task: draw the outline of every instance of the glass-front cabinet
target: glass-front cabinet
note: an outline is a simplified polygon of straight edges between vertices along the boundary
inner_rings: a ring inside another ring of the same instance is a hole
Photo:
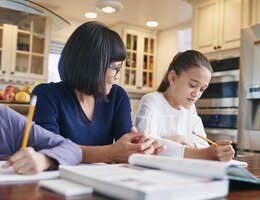
[[[47,76],[46,59],[46,49],[47,43],[49,39],[46,33],[47,22],[46,18],[42,16],[4,8],[0,8],[0,48],[1,68],[0,66],[1,73],[1,77],[8,80],[17,79],[22,79],[26,80],[31,79],[41,79],[45,80]]]
[[[126,30],[124,35],[124,39],[126,47],[127,55],[125,64],[121,73],[121,84],[129,91],[136,92],[140,91],[144,92],[148,92],[154,88],[155,82],[154,84],[155,78],[154,74],[155,68],[154,60],[155,48],[155,37],[151,35],[144,33],[132,30]]]
[[[0,69],[1,73],[3,69],[2,68],[2,56],[3,52],[2,54],[3,42],[3,26],[4,25],[0,24]]]

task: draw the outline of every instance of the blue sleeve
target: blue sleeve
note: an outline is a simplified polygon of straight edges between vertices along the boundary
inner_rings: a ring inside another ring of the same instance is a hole
[[[116,140],[120,138],[123,134],[130,132],[132,127],[131,112],[131,108],[129,98],[124,90],[120,87],[118,87],[118,92],[116,98],[115,112],[113,118],[113,129],[114,137]]]
[[[32,95],[36,95],[37,97],[37,102],[34,115],[34,120],[37,124],[46,129],[54,133],[59,134],[60,134],[60,127],[58,121],[58,111],[57,104],[58,104],[55,99],[55,97],[50,87],[46,84],[42,84],[40,85],[39,85],[33,90]]]
[[[67,139],[64,139],[62,136],[56,135],[43,128],[39,126],[34,123],[32,123],[30,132],[29,137],[28,145],[34,148],[35,150],[40,152],[55,160],[60,164],[78,164],[82,159],[82,152],[79,146]],[[14,153],[20,149],[23,137],[24,130],[26,125],[26,118],[23,116],[7,107],[1,112],[1,120],[5,120],[4,126],[6,130],[1,130],[1,135],[8,135],[9,139],[6,141],[10,143],[5,145],[12,146],[10,154]]]

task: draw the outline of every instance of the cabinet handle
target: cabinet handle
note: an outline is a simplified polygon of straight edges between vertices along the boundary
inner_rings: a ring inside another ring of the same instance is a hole
[[[215,46],[212,48],[215,50],[218,48]]]
[[[5,74],[7,72],[4,70],[3,69],[2,74]]]
[[[12,75],[14,75],[14,72],[11,72]]]
[[[220,49],[221,48],[220,44],[218,47],[217,45],[217,49]]]

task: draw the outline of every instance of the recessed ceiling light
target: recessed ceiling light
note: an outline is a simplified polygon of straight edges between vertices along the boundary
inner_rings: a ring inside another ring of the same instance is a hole
[[[123,8],[123,4],[122,4],[121,0],[97,0],[96,5],[97,8],[102,11],[108,13],[113,13],[122,9]]]
[[[103,7],[102,10],[103,12],[108,13],[113,13],[117,10],[116,9],[110,6],[105,6],[107,7]]]
[[[91,18],[92,19],[97,18],[97,14],[94,12],[86,12],[85,15],[86,18]]]
[[[146,21],[146,26],[151,27],[157,27],[159,23],[156,21],[148,21],[147,23]]]

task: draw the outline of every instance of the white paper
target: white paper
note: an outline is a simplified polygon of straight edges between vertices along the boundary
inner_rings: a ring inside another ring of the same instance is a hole
[[[39,185],[44,188],[46,188],[53,191],[63,195],[66,196],[72,196],[77,195],[90,194],[93,192],[93,188],[80,184],[66,180],[62,179],[54,179],[52,180],[43,180],[39,182]]]
[[[34,182],[40,180],[47,179],[51,179],[56,178],[59,176],[59,172],[57,171],[48,171],[39,173],[35,175],[22,175],[15,173],[15,172],[12,167],[10,167],[6,169],[2,168],[2,164],[3,164],[7,161],[0,161],[0,184],[14,183],[25,182]]]

